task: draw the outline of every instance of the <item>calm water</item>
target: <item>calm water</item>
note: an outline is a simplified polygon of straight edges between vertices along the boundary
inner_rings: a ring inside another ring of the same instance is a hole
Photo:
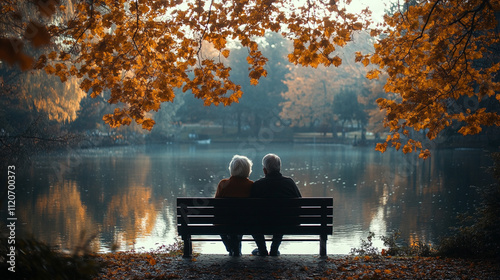
[[[483,169],[491,164],[488,152],[480,150],[448,150],[434,151],[433,156],[427,161],[393,152],[381,154],[370,147],[356,147],[336,145],[306,145],[262,144],[252,146],[237,144],[213,144],[209,145],[180,145],[121,147],[68,151],[36,158],[29,167],[18,168],[16,176],[18,234],[29,233],[55,246],[72,249],[78,243],[82,232],[98,235],[92,244],[94,251],[108,251],[113,243],[119,244],[119,250],[156,248],[161,245],[174,243],[176,239],[175,198],[181,196],[213,197],[218,180],[228,176],[228,164],[233,154],[248,155],[254,162],[252,181],[262,176],[261,158],[265,153],[274,152],[281,156],[283,163],[283,174],[293,177],[304,197],[334,197],[334,232],[328,241],[328,254],[347,253],[354,247],[359,248],[361,238],[365,239],[369,231],[376,232],[375,245],[382,249],[383,244],[377,236],[386,235],[396,229],[401,230],[403,238],[409,242],[435,243],[454,224],[457,213],[471,209],[476,202],[477,196],[471,185],[486,185],[493,179]],[[319,242],[283,243],[281,253],[304,253],[319,254]],[[225,253],[222,243],[195,243],[195,250],[202,253]],[[255,247],[253,243],[243,243],[243,253],[249,253]],[[1,210],[2,221],[6,220],[5,208]]]

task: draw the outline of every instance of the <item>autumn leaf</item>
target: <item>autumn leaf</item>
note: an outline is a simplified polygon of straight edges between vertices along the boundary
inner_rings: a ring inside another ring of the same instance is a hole
[[[382,152],[382,153],[386,151],[387,147],[387,143],[377,143],[376,146],[375,150]]]
[[[334,66],[339,67],[342,63],[342,59],[340,57],[336,56],[332,59],[332,62]]]
[[[215,48],[220,50],[221,49],[225,47],[226,46],[226,42],[225,38],[221,37],[218,37],[213,43]]]
[[[406,153],[411,153],[413,150],[413,148],[411,144],[408,143],[404,145],[403,149],[403,153],[408,154]]]
[[[145,119],[142,123],[142,128],[147,130],[151,130],[153,127],[155,123],[156,122],[152,119]]]
[[[259,83],[258,80],[258,79],[253,78],[251,79],[250,80],[250,84],[253,85],[257,85]]]
[[[426,159],[430,156],[430,151],[427,149],[423,150],[421,150],[419,154],[419,158]]]
[[[363,28],[363,24],[359,22],[358,22],[354,24],[353,27],[354,30],[361,30]]]
[[[50,65],[46,65],[48,66],[44,67],[45,72],[48,74],[52,74],[56,73],[56,69],[52,66]]]
[[[147,258],[150,265],[152,266],[156,265],[157,261],[156,263],[155,257],[154,259],[152,256],[148,255]]]
[[[370,61],[368,58],[365,58],[361,60],[361,62],[365,67],[369,65]]]
[[[371,80],[372,79],[378,79],[380,74],[381,74],[381,71],[380,71],[376,69],[372,70],[371,70],[367,73],[366,77]]]
[[[381,30],[375,29],[371,29],[370,32],[370,36],[374,37],[378,36],[381,32]]]
[[[364,54],[363,56],[361,52],[357,51],[355,53],[355,62],[359,62],[365,57]]]

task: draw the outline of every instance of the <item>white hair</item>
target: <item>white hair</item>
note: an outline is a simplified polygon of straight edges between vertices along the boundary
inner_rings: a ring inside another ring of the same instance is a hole
[[[280,172],[281,168],[281,161],[280,157],[275,154],[270,153],[270,154],[265,155],[262,160],[262,164],[265,169],[266,169],[268,173],[279,172]]]
[[[231,177],[232,176],[245,177],[249,177],[252,171],[252,166],[253,164],[251,160],[245,156],[235,155],[234,155],[229,165],[229,169]]]

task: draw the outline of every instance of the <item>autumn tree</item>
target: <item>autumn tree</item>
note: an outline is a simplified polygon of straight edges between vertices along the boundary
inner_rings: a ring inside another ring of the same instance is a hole
[[[59,147],[77,139],[77,136],[67,132],[62,127],[66,124],[76,119],[80,105],[80,101],[86,94],[80,89],[77,78],[70,78],[66,83],[62,83],[58,78],[47,74],[43,71],[24,72],[17,68],[0,63],[0,155],[13,161],[24,159],[37,152]]]
[[[359,127],[362,131],[368,120],[368,114],[364,110],[363,106],[358,101],[358,96],[351,88],[343,88],[335,97],[333,101],[332,108],[333,112],[337,115],[338,118],[341,123],[342,132],[342,136],[345,137],[345,126],[346,122],[357,122]]]
[[[35,66],[66,80],[70,75],[81,78],[81,88],[94,96],[98,96],[105,90],[110,90],[111,94],[108,103],[122,105],[112,113],[105,116],[104,121],[114,127],[130,123],[134,120],[146,129],[151,129],[156,122],[145,113],[159,110],[162,102],[170,102],[175,98],[174,88],[180,88],[204,100],[205,105],[220,104],[228,105],[239,100],[243,93],[240,86],[233,82],[230,77],[231,69],[218,58],[230,57],[229,42],[237,42],[248,50],[248,73],[252,84],[257,84],[260,78],[268,74],[264,67],[267,61],[261,52],[258,39],[268,32],[279,32],[294,43],[294,50],[288,57],[291,62],[303,65],[338,65],[342,62],[334,53],[336,46],[341,46],[351,39],[351,32],[363,28],[367,23],[358,16],[347,13],[343,2],[338,4],[334,1],[305,1],[300,4],[290,0],[271,1],[263,0],[223,1],[147,1],[143,0],[129,1],[75,1],[71,20],[55,22],[49,29],[54,43],[59,44],[60,50],[41,57]],[[212,57],[204,53],[201,48],[204,43],[212,43],[218,52],[218,57]]]
[[[459,127],[458,132],[463,135],[476,134],[482,131],[484,126],[500,126],[500,116],[497,110],[492,110],[484,106],[467,106],[466,102],[470,100],[479,103],[484,100],[497,103],[500,99],[498,73],[500,68],[499,45],[499,20],[500,2],[487,0],[461,1],[433,0],[435,1],[414,1],[412,6],[400,6],[397,12],[385,18],[386,26],[379,40],[375,45],[375,53],[366,55],[357,53],[357,60],[367,65],[371,63],[377,65],[380,70],[372,70],[367,76],[374,79],[382,70],[388,74],[385,90],[389,96],[377,100],[378,105],[386,112],[385,125],[392,133],[385,142],[377,145],[377,149],[383,152],[390,145],[406,153],[418,150],[420,157],[427,158],[429,151],[420,141],[411,139],[410,134],[412,130],[425,132],[427,139],[434,140],[442,130],[451,126]],[[374,30],[373,35],[379,34]]]
[[[257,85],[252,84],[252,79],[248,76],[247,65],[248,49],[239,47],[232,50],[233,55],[228,60],[228,64],[233,70],[232,76],[234,81],[242,86],[242,90],[245,94],[241,97],[237,104],[232,104],[228,110],[237,116],[238,124],[238,133],[241,133],[241,127],[243,124],[242,118],[246,118],[246,124],[253,135],[258,134],[263,125],[271,125],[268,122],[272,119],[279,118],[279,105],[283,100],[281,94],[286,88],[283,82],[285,76],[289,71],[289,65],[287,56],[292,47],[291,43],[285,39],[278,33],[268,33],[260,40],[262,54],[268,59],[268,63],[263,67],[267,74],[266,79],[261,79]]]
[[[238,136],[243,133],[257,135],[263,125],[270,125],[265,122],[278,117],[279,111],[279,105],[283,100],[280,94],[286,87],[282,81],[285,79],[285,74],[289,72],[288,68],[289,64],[287,58],[288,53],[291,48],[291,43],[285,39],[279,33],[268,33],[260,40],[261,50],[262,54],[268,59],[268,63],[263,67],[267,74],[266,79],[261,79],[257,85],[253,84],[248,74],[248,61],[249,49],[243,47],[239,44],[232,44],[228,48],[232,54],[227,58],[221,58],[221,61],[231,67],[231,79],[237,84],[241,86],[241,90],[245,93],[238,101],[230,106],[204,107],[202,100],[197,100],[185,94],[177,93],[174,103],[180,98],[186,102],[179,108],[177,116],[179,121],[186,122],[195,122],[208,121],[221,124],[223,133],[227,132],[226,127],[231,126],[236,126]]]
[[[179,110],[184,104],[184,99],[176,98],[175,102],[169,103],[163,105],[165,110],[160,110],[152,114],[153,118],[157,124],[154,129],[148,137],[151,137],[151,141],[162,141],[164,144],[164,141],[171,141],[174,139],[172,137],[179,131],[178,124],[178,118],[177,114]]]
[[[315,69],[300,67],[292,67],[291,72],[286,76],[285,83],[288,89],[282,93],[285,101],[281,104],[282,108],[281,117],[291,120],[292,126],[303,127],[309,127],[318,126],[331,128],[335,136],[337,132],[335,128],[339,121],[342,128],[347,121],[367,121],[366,116],[362,117],[365,108],[370,108],[368,102],[375,100],[367,97],[372,95],[374,90],[381,89],[371,85],[379,82],[366,79],[367,69],[362,64],[356,63],[354,53],[361,50],[366,51],[373,50],[370,36],[365,32],[352,33],[353,41],[338,49],[339,57],[343,62],[340,67],[329,67],[319,66]],[[362,103],[357,102],[359,98],[364,98]]]
[[[365,108],[365,112],[369,115],[367,116],[368,120],[366,130],[372,132],[375,136],[375,138],[379,138],[386,130],[384,126],[385,112],[384,110],[380,110],[376,102],[379,98],[382,98],[386,96],[384,89],[385,82],[386,78],[386,74],[384,73],[377,79],[366,80],[363,86],[365,90],[363,95],[358,96],[358,100],[361,105]]]
[[[342,81],[336,74],[335,69],[321,66],[316,69],[312,69],[299,67],[293,68],[290,73],[286,75],[285,85],[287,86],[287,90],[282,93],[284,100],[281,105],[282,106],[281,117],[290,121],[292,126],[310,128],[321,125],[334,126],[334,115],[332,109],[332,104],[334,99],[334,95],[338,92]]]
[[[58,76],[49,75],[42,70],[33,70],[32,66],[36,58],[41,54],[54,49],[47,26],[53,22],[67,19],[66,14],[59,9],[59,4],[68,2],[64,0],[37,1],[39,0],[23,1],[0,0],[0,124],[0,156],[10,161],[2,164],[11,164],[15,162],[27,163],[25,159],[38,152],[60,147],[79,140],[79,136],[66,132],[63,126],[76,118],[80,100],[87,94],[80,89],[80,80],[76,77],[70,78],[63,84]]]

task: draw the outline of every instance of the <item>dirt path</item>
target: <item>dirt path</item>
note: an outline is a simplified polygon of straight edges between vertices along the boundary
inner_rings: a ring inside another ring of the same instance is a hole
[[[476,261],[456,259],[426,258],[385,258],[355,257],[336,255],[330,256],[326,260],[314,255],[284,255],[277,257],[261,257],[246,255],[239,257],[231,257],[223,255],[200,255],[191,259],[184,259],[178,255],[174,257],[163,255],[139,254],[109,254],[104,256],[99,260],[105,264],[103,271],[97,279],[196,279],[200,280],[217,279],[500,279],[500,267],[498,261]]]

